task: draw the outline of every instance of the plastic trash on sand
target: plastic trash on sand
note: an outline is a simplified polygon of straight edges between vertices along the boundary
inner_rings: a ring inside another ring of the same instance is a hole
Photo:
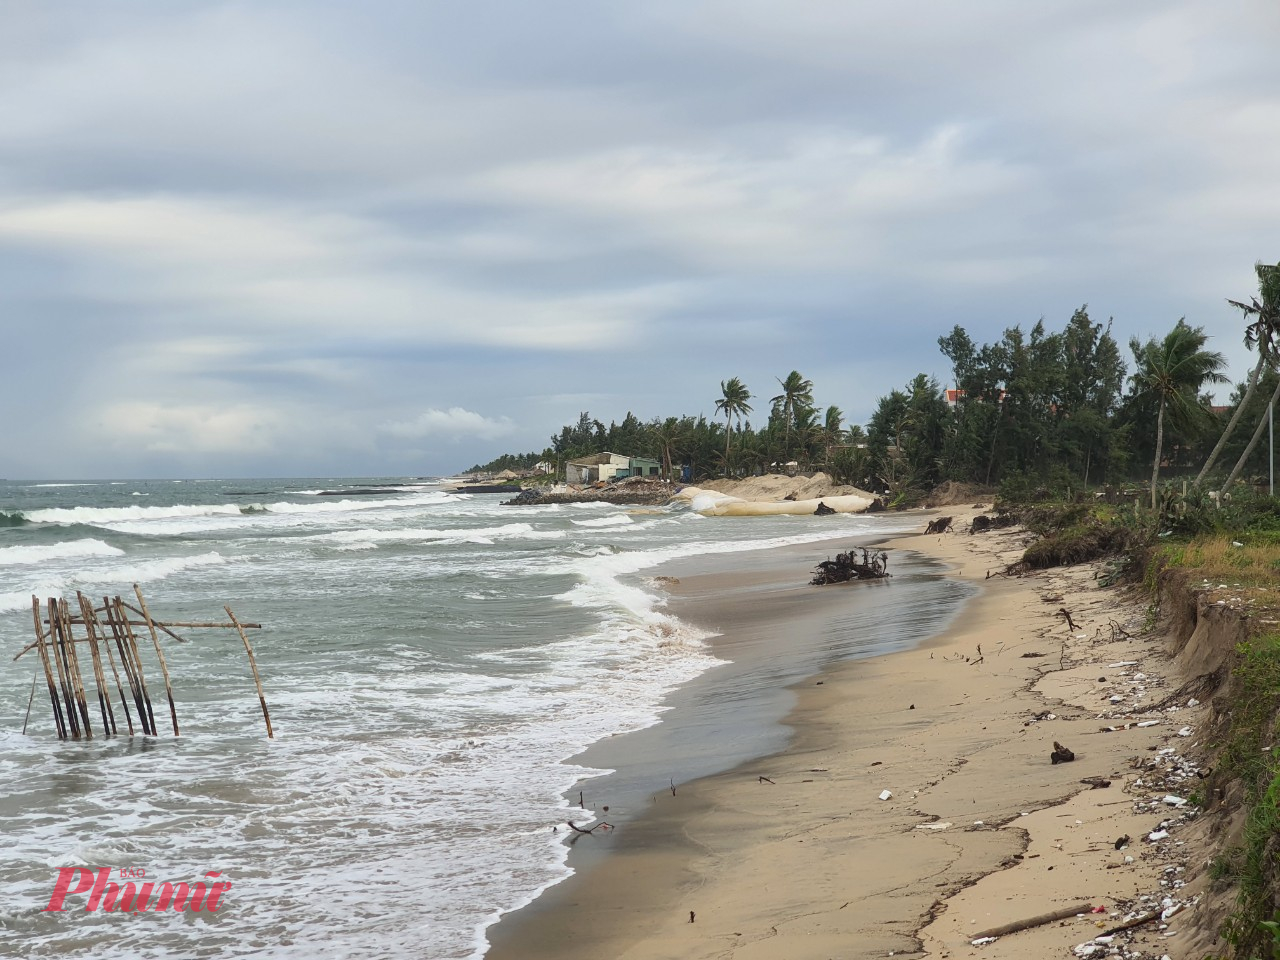
[[[879,795],[879,800],[884,801],[890,799],[893,795],[891,791],[885,788]]]

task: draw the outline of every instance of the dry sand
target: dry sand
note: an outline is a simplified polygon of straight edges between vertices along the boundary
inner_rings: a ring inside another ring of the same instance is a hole
[[[549,892],[539,903],[492,929],[490,960],[556,958],[795,960],[905,956],[1012,958],[1073,956],[1073,949],[1168,897],[1172,906],[1194,901],[1198,823],[1163,797],[1187,798],[1199,782],[1182,755],[1194,751],[1203,707],[1187,708],[1185,696],[1160,705],[1178,686],[1162,642],[1144,628],[1144,600],[1097,584],[1094,567],[1081,566],[1019,578],[985,577],[1020,556],[1026,537],[1018,531],[909,537],[890,544],[940,557],[982,588],[944,635],[919,650],[843,664],[800,685],[789,750],[655,795],[651,814],[626,825],[614,852]],[[791,624],[776,617],[777,596],[717,608],[714,583],[685,584],[671,606],[679,616],[730,634],[736,624],[774,622],[782,644]],[[1143,957],[1200,957],[1207,946],[1182,930],[1194,907],[1164,922],[1151,922],[1094,947],[1091,956],[1103,957],[1121,944]],[[969,942],[984,930],[1081,903],[1104,909],[974,945]],[[1051,764],[1055,740],[1075,751],[1075,762]],[[1095,777],[1112,782],[1096,790],[1080,781]],[[1147,839],[1166,820],[1169,837]],[[1058,611],[1065,606],[1077,625],[1072,631]],[[852,584],[822,590],[860,590],[872,585]],[[952,511],[967,530],[968,511]]]

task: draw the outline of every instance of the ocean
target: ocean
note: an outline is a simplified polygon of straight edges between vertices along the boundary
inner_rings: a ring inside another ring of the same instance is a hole
[[[841,537],[853,543],[917,526],[902,516],[705,518],[679,507],[640,508],[600,504],[504,507],[501,495],[451,494],[436,480],[360,479],[122,481],[0,484],[0,932],[0,956],[262,957],[481,958],[488,925],[570,873],[564,821],[591,824],[598,811],[577,808],[577,792],[612,780],[614,796],[641,789],[637,770],[590,768],[578,756],[587,746],[635,730],[677,741],[692,703],[739,731],[734,750],[717,749],[709,733],[660,771],[677,779],[714,772],[785,742],[779,688],[836,660],[910,646],[939,629],[964,598],[937,568],[917,559],[898,566],[891,619],[869,591],[820,643],[743,666],[723,663],[700,632],[666,612],[659,569],[750,563],[768,549]],[[30,597],[131,596],[136,582],[158,621],[225,621],[224,603],[248,623],[276,736],[268,739],[243,644],[234,629],[177,629],[189,642],[163,639],[182,735],[173,738],[160,677],[147,675],[160,736],[103,737],[92,687],[88,688],[94,739],[59,742],[37,655],[11,659],[34,638]],[[64,866],[144,873],[147,880],[195,883],[211,871],[230,884],[214,913],[86,911],[84,895],[68,898],[64,912],[44,910]]]

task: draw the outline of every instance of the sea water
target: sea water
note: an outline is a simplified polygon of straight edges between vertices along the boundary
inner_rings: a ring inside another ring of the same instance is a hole
[[[116,481],[93,483],[0,483],[0,933],[0,955],[188,958],[221,956],[479,958],[487,925],[567,875],[564,820],[592,821],[565,791],[602,772],[566,760],[602,738],[655,725],[670,705],[667,695],[717,665],[701,633],[669,616],[651,576],[660,563],[843,537],[866,537],[906,528],[897,516],[705,518],[680,507],[639,508],[602,504],[507,507],[499,495],[451,494],[435,480]],[[159,676],[147,676],[160,736],[102,737],[93,688],[89,694],[94,739],[59,743],[37,655],[11,658],[34,638],[31,597],[116,596],[132,602],[136,583],[159,621],[225,621],[224,603],[248,623],[276,736],[269,740],[243,645],[234,629],[178,629],[186,644],[163,638],[182,735],[174,738]],[[60,868],[81,866],[145,872],[148,880],[195,883],[213,870],[231,884],[215,914],[86,912],[84,895],[69,898],[64,912],[45,912]]]

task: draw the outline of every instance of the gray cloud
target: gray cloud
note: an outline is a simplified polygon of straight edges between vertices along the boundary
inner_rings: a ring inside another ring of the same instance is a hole
[[[1252,292],[1254,260],[1273,260],[1280,102],[1271,53],[1280,10],[1264,0],[1106,3],[1044,2],[852,4],[819,0],[786,6],[749,0],[607,6],[577,2],[382,3],[15,5],[0,13],[0,301],[12,362],[0,385],[6,416],[0,476],[447,473],[511,448],[538,449],[582,408],[606,420],[712,410],[720,379],[739,375],[759,395],[794,367],[815,381],[818,400],[865,420],[879,395],[921,371],[946,374],[935,339],[958,322],[981,341],[1016,323],[1061,325],[1082,302],[1124,338],[1161,332],[1180,316],[1207,327],[1241,379],[1247,367],[1239,320],[1223,300]]]

